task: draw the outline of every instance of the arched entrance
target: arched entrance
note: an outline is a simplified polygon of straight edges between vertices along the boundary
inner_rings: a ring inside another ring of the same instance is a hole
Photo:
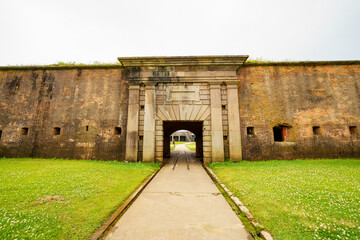
[[[170,134],[176,130],[185,129],[196,134],[197,144],[197,157],[203,157],[204,163],[224,161],[225,156],[229,155],[232,161],[241,161],[241,143],[239,109],[237,70],[244,62],[248,56],[198,56],[194,57],[162,57],[118,58],[127,71],[129,94],[126,135],[126,153],[125,157],[126,161],[163,162],[163,158],[170,155]]]
[[[203,122],[201,121],[163,121],[163,157],[167,158],[170,157],[170,135],[175,132],[182,129],[187,130],[195,134],[196,136],[196,157],[201,158],[203,157]]]

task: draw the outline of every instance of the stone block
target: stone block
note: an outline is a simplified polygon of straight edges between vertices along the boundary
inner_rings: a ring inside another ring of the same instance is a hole
[[[210,142],[211,140],[211,136],[207,135],[209,136],[203,136],[203,142]]]
[[[264,230],[263,230],[259,232],[261,233],[260,234],[263,239],[268,240],[274,240],[274,239],[270,233]]]
[[[210,100],[203,99],[205,100],[201,100],[202,104],[205,105],[210,105]]]
[[[159,136],[163,136],[163,131],[155,131],[155,135]]]
[[[211,151],[212,148],[209,146],[204,146],[203,149],[204,152],[208,152]]]
[[[163,141],[156,141],[156,146],[161,146],[162,148],[163,144]]]

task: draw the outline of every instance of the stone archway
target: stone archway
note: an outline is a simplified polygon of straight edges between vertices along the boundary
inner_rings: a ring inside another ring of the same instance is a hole
[[[127,69],[129,89],[128,121],[127,125],[126,161],[136,161],[141,160],[145,162],[157,161],[162,162],[164,154],[164,145],[169,143],[163,139],[167,137],[167,130],[164,131],[164,123],[173,121],[202,122],[202,153],[204,162],[223,161],[227,155],[234,161],[241,161],[241,144],[238,87],[236,72],[240,65],[244,63],[248,56],[203,56],[199,57],[166,57],[118,58],[123,66]]]

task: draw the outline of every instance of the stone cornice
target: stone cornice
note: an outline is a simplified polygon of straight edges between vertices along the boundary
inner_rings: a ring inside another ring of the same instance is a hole
[[[185,56],[163,57],[119,57],[118,59],[125,68],[130,67],[136,67],[169,66],[219,66],[223,65],[228,66],[239,66],[243,64],[249,56],[247,55],[225,55],[221,56]]]

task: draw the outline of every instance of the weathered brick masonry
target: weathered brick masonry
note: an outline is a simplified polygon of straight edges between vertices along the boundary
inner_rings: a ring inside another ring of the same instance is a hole
[[[252,160],[265,159],[323,158],[352,157],[360,157],[359,129],[360,125],[360,63],[352,64],[344,62],[332,63],[321,63],[278,64],[252,64],[245,65],[238,70],[240,105],[240,116],[242,129],[243,158]],[[273,127],[279,124],[287,127],[287,139],[282,142],[274,142]],[[254,127],[254,134],[247,134],[247,127]],[[354,127],[351,133],[349,127]],[[317,133],[316,127],[320,127]]]
[[[212,162],[212,134],[208,131],[212,124],[210,111],[211,91],[218,91],[222,107],[220,112],[223,132],[224,157],[230,156],[228,131],[229,127],[228,94],[237,86],[239,102],[242,160],[316,158],[360,157],[360,61],[348,62],[259,63],[246,63],[238,68],[237,75],[238,83],[230,87],[230,81],[219,84],[219,89],[203,81],[202,83],[161,82],[153,86],[142,83],[137,91],[139,95],[138,124],[138,160],[142,160],[143,141],[145,112],[147,108],[145,92],[155,93],[154,111],[156,115],[154,133],[155,142],[154,159],[160,162],[167,153],[164,143],[163,119],[166,119],[168,86],[173,91],[184,91],[183,86],[199,95],[198,106],[192,101],[189,106],[188,120],[195,119],[201,123],[203,130],[201,137],[204,148],[204,162]],[[119,65],[95,66],[81,66],[37,67],[0,67],[0,157],[31,157],[83,159],[118,160],[125,160],[129,105],[129,71]],[[181,67],[175,67],[165,73],[172,75]],[[193,67],[186,67],[185,73],[196,72]],[[195,108],[203,117],[196,117]],[[212,71],[213,66],[208,66],[206,71]],[[180,101],[184,105],[184,100],[176,99],[172,102]],[[200,71],[205,72],[204,67],[199,67]],[[202,114],[202,109],[209,114]]]
[[[19,66],[18,70],[0,70],[0,127],[1,133],[0,156],[13,157],[31,157],[85,159],[124,160],[125,144],[125,134],[120,134],[120,127],[122,132],[126,131],[127,107],[127,90],[126,81],[122,76],[122,68],[94,69],[78,68],[70,69],[62,68],[36,69],[23,69]],[[22,135],[22,128],[28,128],[28,135]],[[55,128],[60,128],[60,134],[55,136]],[[119,133],[114,135],[115,127],[119,127]]]

